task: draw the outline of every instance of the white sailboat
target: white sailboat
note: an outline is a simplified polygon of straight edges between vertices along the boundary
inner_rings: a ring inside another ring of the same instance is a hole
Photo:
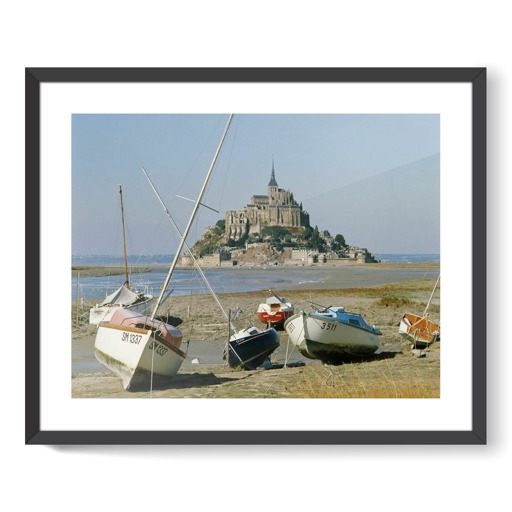
[[[116,290],[105,298],[101,303],[97,304],[90,309],[89,316],[89,324],[97,325],[102,321],[109,321],[117,310],[122,309],[127,309],[133,312],[139,313],[143,313],[150,307],[150,303],[154,297],[146,291],[142,292],[131,289],[129,279],[126,249],[125,230],[125,224],[122,189],[121,185],[119,185],[122,227],[124,264],[125,276],[125,282]]]
[[[108,322],[99,323],[95,344],[95,355],[98,360],[122,379],[124,388],[128,389],[136,385],[152,385],[154,380],[162,380],[166,381],[173,378],[178,372],[187,354],[180,349],[183,335],[179,329],[155,319],[159,307],[163,301],[171,278],[200,204],[232,120],[233,113],[229,118],[220,142],[192,212],[186,228],[181,237],[180,243],[151,316],[138,315],[125,310],[117,311]]]

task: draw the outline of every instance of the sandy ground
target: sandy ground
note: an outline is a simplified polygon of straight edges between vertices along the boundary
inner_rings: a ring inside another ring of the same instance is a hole
[[[270,363],[267,367],[252,371],[234,370],[226,366],[222,358],[223,348],[227,339],[227,326],[218,306],[211,295],[176,297],[162,306],[162,311],[180,319],[179,327],[184,334],[184,349],[188,355],[177,376],[166,385],[138,391],[124,391],[120,379],[95,360],[93,351],[96,328],[84,322],[77,324],[75,320],[72,336],[72,397],[77,398],[148,398],[271,398],[310,397],[438,397],[440,388],[440,342],[420,354],[411,350],[410,344],[398,334],[398,325],[404,312],[422,313],[430,297],[435,279],[419,279],[371,287],[371,274],[375,274],[379,283],[379,273],[385,273],[388,266],[376,267],[360,288],[338,289],[336,281],[336,271],[327,272],[321,283],[305,285],[299,290],[290,290],[280,293],[295,305],[295,310],[311,310],[311,302],[326,306],[341,305],[347,310],[362,314],[368,323],[376,325],[382,332],[381,347],[373,357],[336,366],[325,366],[321,362],[305,358],[294,349],[285,332],[280,330],[280,347],[272,354]],[[238,329],[252,325],[263,327],[256,317],[257,306],[267,298],[268,290],[259,292],[219,295],[220,300],[226,310],[240,307],[242,312],[235,322]],[[440,322],[440,290],[438,287],[429,311],[432,321]],[[411,265],[406,265],[406,271],[411,272]]]

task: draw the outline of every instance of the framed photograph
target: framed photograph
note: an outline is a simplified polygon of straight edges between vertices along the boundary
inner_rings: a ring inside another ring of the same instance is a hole
[[[317,445],[330,444],[486,444],[486,68],[26,68],[26,444]]]

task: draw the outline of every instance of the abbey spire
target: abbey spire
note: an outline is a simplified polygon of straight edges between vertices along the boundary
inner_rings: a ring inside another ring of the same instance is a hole
[[[272,169],[270,182],[268,183],[268,187],[278,187],[277,180],[276,182],[275,176],[274,163],[274,159],[272,159]]]

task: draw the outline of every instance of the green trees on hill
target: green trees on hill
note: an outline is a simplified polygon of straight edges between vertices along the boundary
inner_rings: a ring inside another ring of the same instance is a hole
[[[283,240],[287,235],[291,235],[290,230],[282,227],[276,226],[267,226],[262,229],[261,234],[262,237],[265,238],[269,236],[273,239]]]
[[[346,247],[346,242],[343,235],[338,234],[333,238],[327,230],[321,232],[317,226],[313,227],[306,227],[302,232],[294,236],[290,230],[279,226],[267,226],[262,229],[261,235],[265,240],[270,237],[270,241],[279,251],[286,247],[306,247],[317,251],[323,253],[329,250],[338,251]],[[330,238],[330,244],[325,240]],[[295,242],[290,241],[295,238]]]
[[[338,251],[346,247],[346,244],[344,236],[340,234],[336,235],[330,245],[327,243],[326,238],[332,238],[328,230],[320,232],[317,226],[313,228],[309,227],[305,228],[299,236],[302,245],[306,246],[309,248],[316,250],[321,253],[325,252],[329,249],[334,251]]]
[[[341,246],[346,246],[346,244],[344,236],[340,234],[337,234],[334,239],[335,242]]]
[[[321,237],[317,226],[314,227],[316,228],[306,227],[299,236],[299,240],[301,240],[306,247],[316,250],[321,253],[326,252],[326,244],[325,240]]]
[[[225,219],[220,219],[215,225],[215,234],[219,235],[223,235],[225,230]]]
[[[193,252],[194,252],[196,256],[202,257],[208,254],[211,254],[221,247],[223,245],[221,241],[224,235],[225,227],[225,220],[222,219],[217,222],[213,228],[209,228],[205,233],[196,243],[193,248]]]
[[[317,226],[304,228],[300,233],[296,234],[292,233],[289,229],[279,226],[266,226],[261,231],[261,238],[270,241],[277,251],[282,251],[284,247],[300,248],[305,247],[325,254],[328,250],[337,251],[342,251],[347,245],[344,236],[339,233],[332,238],[328,230],[320,231]],[[229,239],[226,242],[225,235],[225,219],[217,220],[215,225],[207,231],[194,247],[196,254],[202,256],[210,254],[223,247],[227,246],[231,248],[245,248],[246,242],[250,239],[249,234],[249,227],[247,224],[244,234],[239,240]]]

